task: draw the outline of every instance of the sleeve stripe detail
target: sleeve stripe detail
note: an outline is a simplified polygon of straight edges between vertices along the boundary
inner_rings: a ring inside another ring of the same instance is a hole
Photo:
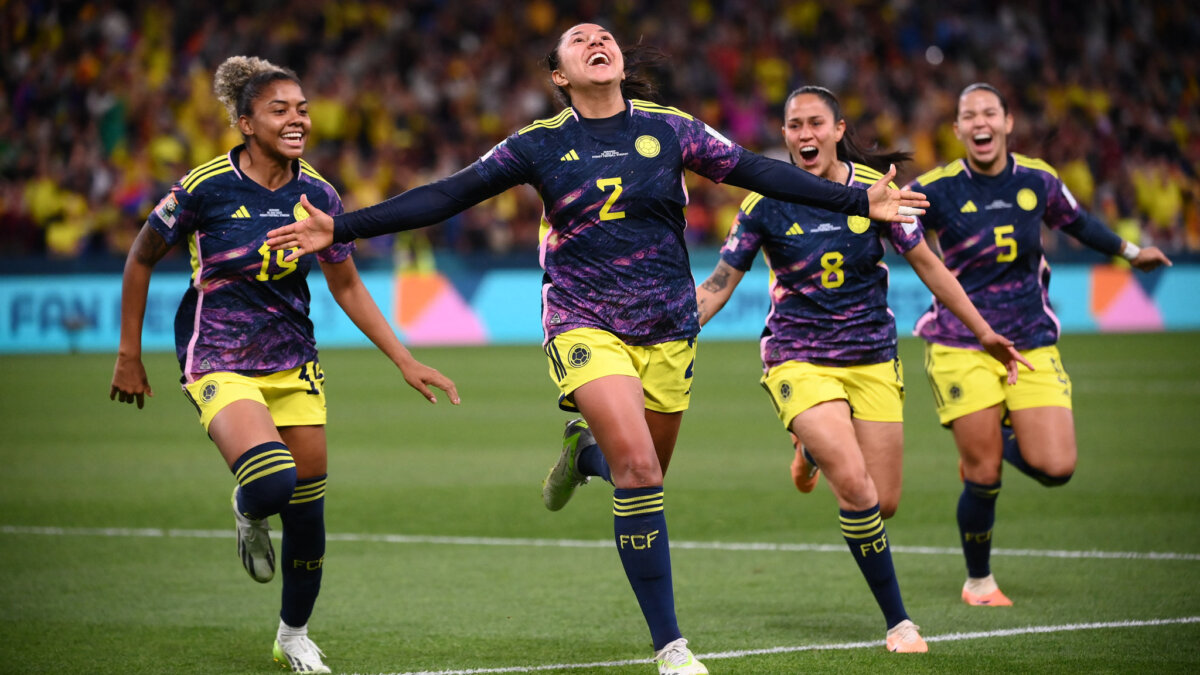
[[[752,192],[744,199],[740,206],[740,210],[745,214],[749,215],[756,205],[762,200],[763,196],[762,194]]]
[[[645,112],[650,112],[674,115],[690,120],[694,119],[692,116],[674,107],[664,106],[641,100],[633,99],[631,101],[633,109]]]
[[[1043,160],[1029,157],[1015,153],[1012,154],[1017,165],[1023,167],[1048,173],[1057,178],[1059,177],[1056,170],[1049,164]]]
[[[217,162],[211,162],[191,171],[181,184],[184,189],[189,193],[193,192],[196,187],[206,180],[215,176],[233,171],[233,167],[227,157],[223,157]]]
[[[568,108],[561,111],[556,117],[536,121],[521,129],[516,133],[523,134],[539,128],[545,128],[550,129],[560,127],[569,119],[573,118],[573,114],[572,109]]]

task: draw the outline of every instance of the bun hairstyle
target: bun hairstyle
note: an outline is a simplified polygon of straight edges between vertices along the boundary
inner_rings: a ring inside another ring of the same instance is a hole
[[[252,105],[267,85],[279,80],[289,80],[299,85],[300,81],[295,72],[290,69],[278,66],[262,58],[250,56],[233,56],[228,58],[217,68],[214,78],[214,91],[218,99],[225,107],[232,127],[236,127],[238,119],[243,115],[249,116],[252,112]]]

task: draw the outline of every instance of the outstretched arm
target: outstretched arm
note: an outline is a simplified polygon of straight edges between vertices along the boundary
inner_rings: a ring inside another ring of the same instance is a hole
[[[987,352],[1006,366],[1009,384],[1016,384],[1019,363],[1034,371],[1033,366],[1014,347],[1012,341],[994,332],[973,304],[958,281],[923,240],[904,255],[916,273],[939,301],[951,311],[976,337]]]
[[[436,387],[446,392],[452,404],[459,405],[460,399],[453,381],[436,370],[417,361],[399,340],[362,282],[352,258],[347,258],[339,263],[320,263],[332,295],[342,309],[353,322],[400,370],[406,382],[432,403],[438,402],[436,396],[430,387]]]
[[[348,242],[356,239],[409,230],[436,224],[511,187],[509,183],[485,182],[473,165],[444,179],[412,189],[378,204],[332,217],[314,207],[302,195],[302,205],[310,214],[309,218],[269,231],[266,241],[272,250],[297,248],[285,258],[290,261],[302,255],[322,250],[335,242]]]
[[[705,281],[697,287],[697,300],[699,324],[703,326],[724,306],[743,277],[745,273],[734,268],[724,261],[719,261],[715,269]]]
[[[883,178],[865,191],[826,180],[785,162],[767,158],[744,149],[737,164],[724,179],[723,183],[752,190],[770,198],[814,206],[852,215],[866,216],[876,221],[914,223],[916,215],[924,215],[924,209],[929,206],[924,194],[909,190],[901,190],[891,186],[896,171],[894,165]]]
[[[154,396],[141,359],[142,351],[142,332],[149,285],[153,268],[169,249],[164,238],[148,225],[144,225],[135,240],[127,257],[123,274],[120,333],[118,353],[110,389],[110,400],[118,400],[122,403],[136,403],[140,410],[144,405],[144,396]]]
[[[1109,256],[1121,255],[1134,267],[1144,272],[1152,271],[1162,265],[1171,266],[1171,261],[1156,247],[1151,246],[1143,248],[1122,239],[1104,224],[1089,213],[1081,209],[1077,218],[1060,229],[1092,249]]]

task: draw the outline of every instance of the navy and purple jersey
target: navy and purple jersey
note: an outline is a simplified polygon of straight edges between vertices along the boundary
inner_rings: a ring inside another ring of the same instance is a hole
[[[882,363],[897,357],[897,336],[894,316],[887,304],[888,268],[882,261],[884,253],[882,238],[886,237],[900,254],[906,253],[923,240],[918,226],[874,221],[866,218],[768,198],[754,192],[744,200],[720,254],[722,261],[743,272],[750,270],[757,253],[761,248],[773,275],[770,286],[771,305],[760,346],[765,370],[791,360],[827,366],[843,366]],[[883,177],[880,172],[858,163],[850,164],[847,184],[864,190]]]
[[[719,183],[737,164],[742,148],[691,116],[677,109],[639,100],[628,101],[628,114],[614,120],[621,126],[602,130],[582,123],[572,107],[552,118],[537,121],[509,136],[472,166],[494,190],[526,182],[536,188],[545,203],[539,253],[543,269],[542,318],[546,341],[568,330],[585,327],[609,331],[629,345],[649,345],[696,336],[699,331],[694,281],[684,239],[686,205],[685,168]]]
[[[316,207],[334,215],[344,209],[336,190],[302,159],[293,164],[294,180],[273,192],[239,172],[237,159],[244,146],[240,146],[188,172],[163,198],[146,221],[170,245],[186,239],[193,267],[190,282],[177,311],[175,322],[176,350],[185,382],[192,382],[206,372],[223,371],[255,376],[289,370],[314,359],[317,353],[312,324],[308,316],[311,295],[305,279],[312,265],[312,255],[285,263],[286,251],[271,252],[265,241],[267,231],[308,216],[300,206],[301,193]],[[351,255],[354,244],[337,244],[317,255],[322,262],[341,262]]]
[[[1013,340],[1019,351],[1056,344],[1061,327],[1048,302],[1049,269],[1042,246],[1042,224],[1058,230],[1082,216],[1077,202],[1051,166],[1044,161],[1012,153],[1003,172],[994,177],[972,173],[966,161],[961,159],[922,175],[914,183],[914,188],[926,194],[931,205],[918,220],[925,230],[936,235],[946,266],[956,277],[985,320],[997,332]],[[978,341],[961,321],[936,300],[919,320],[913,333],[930,342],[953,347],[980,349]]]

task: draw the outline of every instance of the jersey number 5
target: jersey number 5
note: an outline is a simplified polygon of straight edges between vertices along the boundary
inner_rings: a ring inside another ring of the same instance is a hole
[[[1014,230],[1014,225],[995,226],[994,231],[995,245],[999,250],[996,257],[997,262],[1010,262],[1016,259],[1017,255],[1017,241],[1010,236]]]
[[[600,220],[610,220],[621,219],[625,217],[624,211],[611,211],[623,190],[622,185],[622,179],[618,177],[597,180],[597,185],[602,192],[607,192],[611,186],[612,192],[601,209],[600,216]]]

